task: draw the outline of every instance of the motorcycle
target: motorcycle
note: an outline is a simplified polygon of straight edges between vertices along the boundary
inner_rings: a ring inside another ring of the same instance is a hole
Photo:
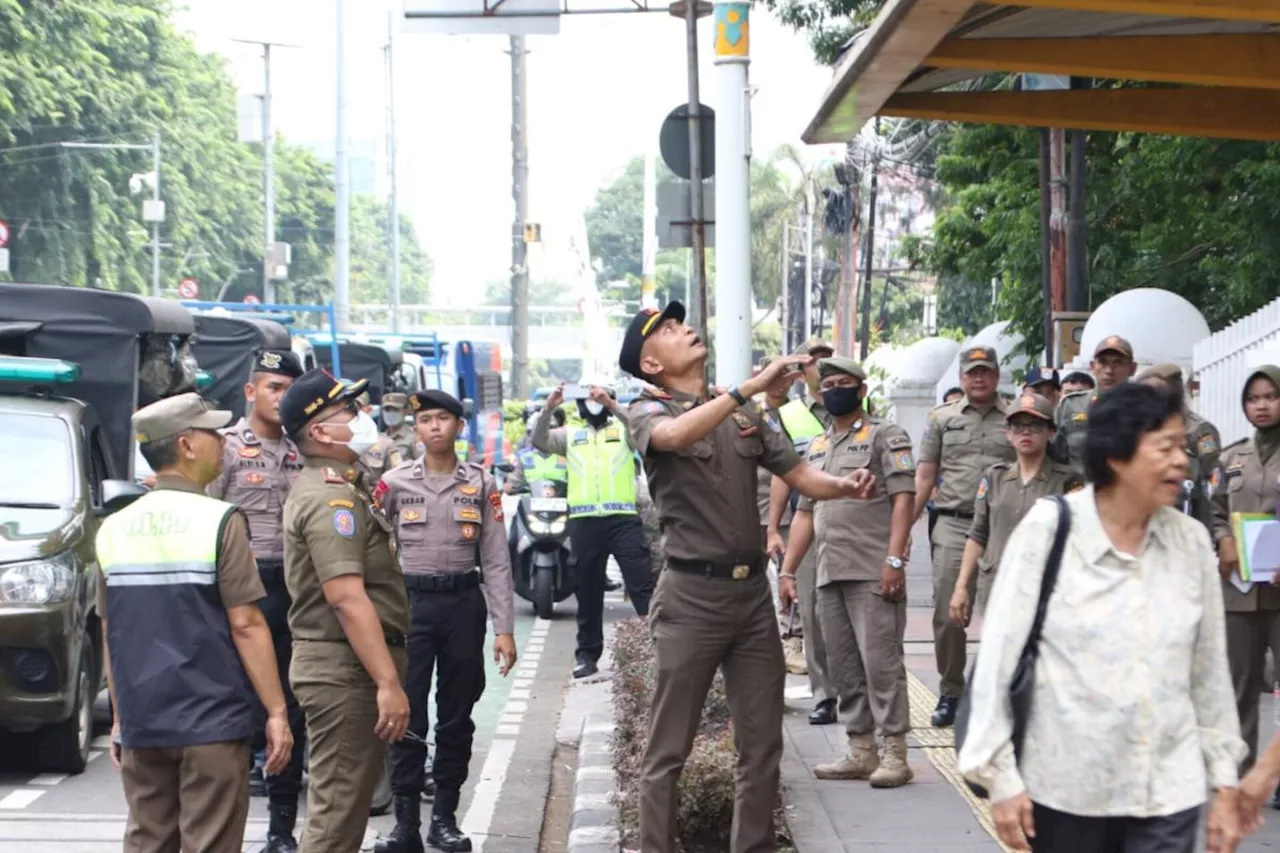
[[[563,481],[537,480],[529,484],[529,492],[521,495],[509,537],[515,590],[519,596],[532,603],[538,618],[551,619],[555,604],[573,595],[575,590],[574,567],[571,560],[570,543],[566,532],[568,517],[567,486]]]

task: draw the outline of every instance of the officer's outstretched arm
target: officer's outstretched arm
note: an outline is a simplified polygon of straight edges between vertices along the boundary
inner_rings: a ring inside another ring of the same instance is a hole
[[[856,499],[868,499],[874,495],[876,486],[876,477],[868,469],[858,469],[846,477],[836,477],[802,462],[782,476],[787,485],[813,500],[831,500],[844,497]]]

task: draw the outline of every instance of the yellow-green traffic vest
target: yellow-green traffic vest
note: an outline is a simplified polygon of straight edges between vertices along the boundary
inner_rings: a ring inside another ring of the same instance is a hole
[[[465,439],[455,439],[455,454],[460,462],[468,462],[470,446],[469,442]]]
[[[825,429],[821,422],[810,410],[803,400],[797,399],[789,402],[780,408],[779,413],[784,428],[798,452],[803,453],[812,439],[824,433]]]
[[[624,428],[615,421],[598,430],[587,427],[567,430],[568,498],[570,517],[575,518],[628,514],[635,514],[637,497],[635,458]]]
[[[567,482],[567,463],[564,457],[542,453],[532,448],[525,448],[517,454],[526,482],[530,483],[541,480]]]
[[[106,584],[108,640],[123,746],[130,748],[170,748],[248,739],[253,733],[254,697],[233,640],[218,586],[217,555],[225,524],[236,509],[233,505],[200,494],[163,488],[146,495],[103,521],[96,538],[97,559]]]

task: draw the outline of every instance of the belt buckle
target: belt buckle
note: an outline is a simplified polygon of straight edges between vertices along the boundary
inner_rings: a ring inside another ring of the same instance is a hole
[[[750,571],[750,566],[743,564],[738,564],[733,567],[732,576],[734,580],[743,580],[749,577]]]

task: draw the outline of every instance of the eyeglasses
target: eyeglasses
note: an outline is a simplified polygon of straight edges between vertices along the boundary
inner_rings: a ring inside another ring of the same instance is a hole
[[[1007,424],[1007,429],[1014,434],[1036,434],[1044,432],[1048,430],[1048,424],[1043,422],[1036,421],[1034,422],[1015,422]]]
[[[360,413],[358,406],[354,400],[348,400],[343,403],[342,408],[323,418],[314,423],[321,424],[332,421],[333,418],[344,413],[352,415],[353,417]],[[345,425],[345,423],[337,425]]]

